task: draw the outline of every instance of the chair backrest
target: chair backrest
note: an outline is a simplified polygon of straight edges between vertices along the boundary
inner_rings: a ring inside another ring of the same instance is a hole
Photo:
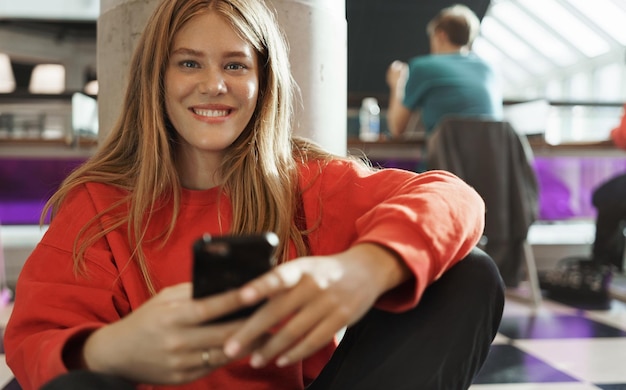
[[[525,240],[530,226],[535,220],[538,214],[538,183],[532,164],[533,157],[532,150],[525,136],[519,135],[508,121],[487,120],[480,118],[460,118],[452,117],[443,120],[434,130],[428,142],[427,153],[427,169],[442,169],[454,173],[476,189],[486,203],[486,222],[484,234],[487,238],[486,250],[498,264],[503,261],[498,254],[489,251],[489,243],[506,246],[510,243],[518,244]]]

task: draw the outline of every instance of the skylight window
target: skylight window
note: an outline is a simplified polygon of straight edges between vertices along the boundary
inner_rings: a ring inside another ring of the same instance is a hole
[[[500,49],[503,53],[515,60],[519,61],[524,68],[535,74],[541,74],[550,68],[550,64],[544,59],[538,58],[533,49],[528,44],[505,28],[500,22],[493,18],[489,17],[485,17],[482,22],[481,29],[483,36]]]
[[[618,41],[621,45],[626,45],[626,29],[624,26],[626,19],[626,10],[618,5],[612,0],[568,0],[569,3],[575,7],[601,29]]]
[[[547,58],[560,66],[567,66],[576,62],[577,58],[576,53],[549,31],[515,4],[511,2],[502,2],[491,8],[491,15],[512,30]]]
[[[544,21],[547,26],[550,26],[564,38],[573,46],[581,50],[586,56],[592,58],[607,53],[610,49],[610,45],[587,25],[554,0],[550,0],[532,1],[526,0],[517,3],[521,6],[527,7],[531,12]],[[597,6],[596,1],[585,0]]]

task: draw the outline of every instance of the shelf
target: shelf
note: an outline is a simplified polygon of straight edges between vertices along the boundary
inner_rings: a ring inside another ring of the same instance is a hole
[[[0,138],[0,158],[6,157],[15,158],[66,158],[87,157],[91,156],[97,145],[97,139],[79,138],[72,144],[68,144],[65,140],[59,139],[52,140],[34,139],[4,139]]]

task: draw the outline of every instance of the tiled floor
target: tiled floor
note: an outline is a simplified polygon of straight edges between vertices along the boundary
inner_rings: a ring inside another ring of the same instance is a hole
[[[583,310],[546,300],[536,309],[525,303],[509,298],[506,303],[504,316],[497,336],[486,362],[470,390],[589,390],[593,389],[614,390],[626,390],[626,304],[615,299],[606,310]]]
[[[537,308],[516,298],[507,297],[503,320],[487,361],[470,390],[626,390],[626,303],[615,300],[606,310],[582,310],[546,300]],[[2,359],[0,363],[0,390],[20,390]],[[4,325],[10,314],[10,306],[0,311],[0,325]]]

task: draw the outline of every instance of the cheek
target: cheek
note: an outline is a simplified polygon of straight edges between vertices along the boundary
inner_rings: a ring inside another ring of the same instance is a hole
[[[180,106],[182,103],[183,98],[187,95],[186,89],[187,85],[177,78],[165,75],[164,84],[164,100],[166,112],[169,116],[176,114],[176,110],[180,110]]]
[[[166,72],[164,78],[164,86],[165,98],[169,100],[174,101],[181,98],[190,92],[188,91],[193,88],[193,84],[190,81],[183,77],[177,76],[176,72]]]
[[[175,119],[172,115],[176,112],[172,111],[174,110],[173,106],[172,99],[168,90],[166,88],[164,95],[164,103],[165,113],[168,118],[172,121]]]
[[[246,99],[249,100],[249,101],[252,106],[256,106],[257,103],[259,90],[258,89],[258,82],[252,80],[245,84],[246,94]]]
[[[174,83],[173,84],[170,75],[169,77],[167,71],[164,78],[164,100],[166,111],[169,115],[171,109],[172,91],[172,90]]]

